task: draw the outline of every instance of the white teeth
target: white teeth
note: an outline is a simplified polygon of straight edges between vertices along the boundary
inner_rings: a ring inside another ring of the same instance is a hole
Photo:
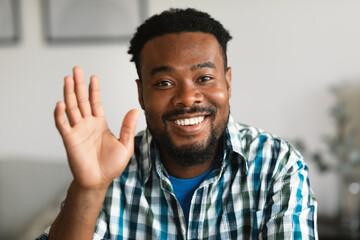
[[[200,117],[191,118],[183,119],[179,119],[174,121],[176,125],[180,126],[184,126],[193,125],[201,123],[204,119],[204,117],[202,116]]]

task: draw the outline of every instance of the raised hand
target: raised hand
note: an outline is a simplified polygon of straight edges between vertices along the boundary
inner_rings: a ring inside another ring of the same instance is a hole
[[[54,112],[56,125],[63,139],[67,154],[69,163],[74,179],[74,184],[83,189],[106,189],[114,178],[120,175],[126,166],[133,153],[134,143],[134,137],[137,119],[139,112],[134,109],[128,112],[124,118],[120,133],[120,139],[116,138],[110,131],[106,122],[104,112],[101,101],[99,81],[96,76],[91,76],[88,96],[82,70],[78,67],[73,67],[73,77],[67,76],[64,80],[64,98],[65,102],[58,102]],[[68,119],[68,122],[65,116],[65,111]]]

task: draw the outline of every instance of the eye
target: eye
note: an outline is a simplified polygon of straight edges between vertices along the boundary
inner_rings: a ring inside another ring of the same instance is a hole
[[[169,81],[167,81],[163,80],[165,81],[160,81],[155,84],[155,86],[163,88],[169,87],[173,85],[173,83]]]
[[[213,77],[209,76],[201,76],[199,79],[200,82],[207,82],[213,79]]]

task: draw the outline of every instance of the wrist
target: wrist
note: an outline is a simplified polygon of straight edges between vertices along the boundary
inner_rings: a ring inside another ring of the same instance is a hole
[[[70,185],[70,186],[68,190],[68,194],[72,194],[83,197],[88,198],[95,200],[95,199],[99,199],[103,200],[104,198],[109,185],[98,186],[94,187],[85,187],[80,184],[78,184],[74,179],[73,181]]]
[[[73,181],[70,185],[64,205],[60,213],[51,228],[50,235],[52,239],[92,239],[92,237],[96,223],[98,217],[106,194],[107,189],[103,188],[85,188]]]

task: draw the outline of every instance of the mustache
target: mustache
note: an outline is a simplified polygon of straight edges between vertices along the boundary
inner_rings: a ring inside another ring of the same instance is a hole
[[[184,108],[171,110],[166,112],[162,115],[162,118],[163,122],[172,117],[177,117],[175,116],[186,114],[201,113],[205,113],[213,115],[217,114],[216,113],[216,108],[214,107],[209,107],[193,106],[195,107],[188,108]]]

